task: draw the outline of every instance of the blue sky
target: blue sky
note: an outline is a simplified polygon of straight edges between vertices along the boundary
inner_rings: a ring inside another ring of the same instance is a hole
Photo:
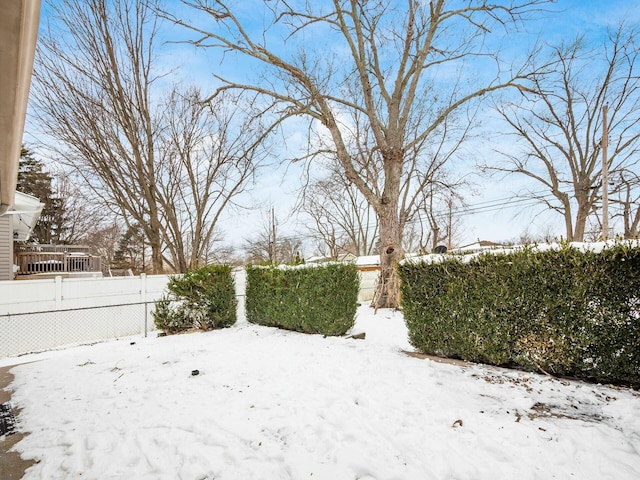
[[[564,233],[562,218],[558,215],[550,215],[526,204],[512,203],[510,207],[507,200],[514,192],[526,187],[522,180],[514,178],[502,181],[477,179],[473,194],[467,192],[466,201],[475,212],[463,215],[463,230],[458,238],[460,244],[467,244],[479,239],[501,241],[517,238],[526,228],[531,234],[549,233],[560,235]],[[564,40],[570,43],[578,34],[595,43],[605,34],[606,27],[616,26],[622,18],[631,23],[640,22],[640,0],[559,0],[547,9],[555,11],[544,14],[526,25],[527,35],[520,37],[517,43],[503,37],[503,44],[514,57],[525,55],[530,44],[537,40],[556,45]],[[281,235],[304,236],[304,231],[290,212],[294,204],[302,175],[302,165],[284,165],[264,171],[257,180],[256,188],[242,199],[243,204],[254,209],[231,213],[220,223],[226,232],[227,243],[240,246],[246,238],[261,230],[266,210],[274,206],[278,214]],[[213,91],[218,82],[212,77],[215,72],[224,76],[240,78],[254,73],[248,65],[228,56],[221,65],[219,53],[194,48],[184,44],[168,43],[161,47],[159,58],[162,67],[173,71],[174,77],[184,82],[198,84],[204,92]],[[166,25],[162,35],[168,40],[193,38],[191,33],[173,25]],[[296,143],[305,141],[302,134],[292,131],[287,134],[289,143],[282,142],[282,157],[291,155]],[[37,126],[28,121],[25,139],[27,143],[36,144],[43,137]],[[473,144],[465,147],[476,155],[492,155],[483,144]],[[206,19],[196,12],[183,10],[190,21],[208,23]],[[253,7],[255,2],[245,2],[256,14],[256,23],[261,23],[259,7]],[[42,12],[43,26],[48,20],[48,10],[45,5]],[[177,2],[166,2],[170,9],[176,7]],[[306,255],[314,253],[307,247]]]

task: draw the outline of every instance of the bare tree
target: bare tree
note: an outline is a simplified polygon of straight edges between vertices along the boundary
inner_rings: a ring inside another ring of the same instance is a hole
[[[157,182],[155,156],[153,110],[150,89],[156,78],[152,68],[154,45],[158,27],[149,8],[141,2],[119,0],[112,4],[103,0],[64,0],[51,6],[56,22],[43,32],[36,55],[34,93],[37,117],[63,146],[58,152],[83,178],[104,201],[118,212],[130,226],[134,223],[141,225],[152,251],[153,272],[160,273],[163,269],[160,209],[152,188]]]
[[[246,256],[245,258],[247,263],[256,264],[292,264],[301,262],[300,252],[302,245],[301,239],[293,237],[280,236],[278,232],[278,221],[272,208],[264,217],[262,228],[257,235],[252,238],[245,240],[244,249]]]
[[[335,164],[329,166],[328,175],[314,181],[307,187],[299,210],[308,214],[313,223],[308,228],[313,236],[320,239],[319,246],[321,253],[334,260],[338,259],[340,254],[351,253],[357,256],[372,255],[376,246],[378,235],[378,229],[377,218],[372,208],[356,187],[346,180]]]
[[[559,241],[558,237],[553,232],[553,227],[549,225],[541,232],[531,232],[528,226],[516,237],[503,242],[504,245],[533,245],[539,243],[551,243]]]
[[[115,221],[110,224],[103,226],[99,226],[87,232],[83,238],[83,242],[102,258],[103,267],[112,268],[116,253],[118,249],[120,239],[123,235],[122,228]]]
[[[397,307],[399,300],[399,286],[394,265],[403,257],[402,236],[405,218],[401,218],[403,195],[414,195],[417,188],[402,189],[402,174],[411,168],[407,163],[419,158],[418,152],[434,144],[446,131],[445,125],[451,114],[469,106],[472,101],[499,89],[519,84],[526,76],[521,72],[504,75],[495,50],[484,38],[497,29],[502,34],[546,0],[517,0],[506,6],[481,0],[465,2],[406,0],[402,5],[382,0],[336,0],[332,2],[288,1],[263,2],[263,26],[256,31],[254,10],[220,0],[194,0],[182,2],[210,16],[217,27],[208,29],[174,18],[175,22],[191,29],[200,35],[194,44],[205,47],[216,47],[230,56],[236,55],[255,67],[262,66],[266,70],[258,78],[238,81],[220,79],[224,85],[217,92],[233,89],[263,98],[266,111],[275,115],[277,124],[293,118],[309,120],[309,128],[326,139],[327,153],[337,160],[346,178],[358,188],[377,214],[380,232],[381,275],[374,304],[378,307]],[[469,62],[475,62],[472,70],[482,72],[482,85],[467,85]],[[370,142],[367,155],[361,155],[357,148]]]
[[[497,110],[510,127],[510,131],[521,141],[522,151],[503,152],[507,160],[507,165],[485,165],[491,170],[526,176],[543,185],[548,193],[541,195],[525,194],[563,215],[567,240],[582,241],[589,216],[593,214],[602,196],[602,183],[601,179],[603,106],[608,104],[609,120],[609,154],[607,159],[609,172],[621,171],[638,164],[637,154],[640,143],[640,79],[637,62],[640,51],[636,42],[637,34],[635,30],[622,27],[609,34],[602,48],[588,49],[582,37],[571,44],[554,48],[550,59],[545,59],[545,63],[556,66],[532,78],[534,95],[524,95],[519,101],[499,106]]]
[[[245,255],[245,261],[249,264],[272,264],[273,252],[273,246],[270,232],[263,230],[250,239],[245,240],[243,248]]]
[[[612,204],[617,206],[617,212],[613,215],[622,218],[623,226],[623,236],[626,240],[640,237],[640,175],[630,170],[626,169],[617,172],[617,182],[614,183],[611,200]]]
[[[57,197],[59,198],[64,212],[65,228],[59,243],[69,244],[86,243],[86,236],[97,229],[101,229],[105,223],[112,219],[111,213],[91,202],[91,194],[77,178],[69,172],[59,169],[54,174],[54,185]]]
[[[214,105],[201,105],[197,90],[185,89],[182,93],[175,87],[166,95],[166,82],[162,83],[163,73],[156,68],[159,20],[147,2],[131,0],[64,0],[50,4],[56,21],[42,34],[37,54],[34,91],[36,115],[54,139],[54,154],[83,178],[84,182],[103,203],[121,217],[128,227],[142,232],[144,242],[151,250],[152,273],[161,273],[167,264],[172,270],[182,272],[205,261],[215,239],[214,230],[219,214],[245,186],[265,145],[260,142],[263,133],[251,115],[245,115],[236,104],[233,110],[222,96]]]
[[[162,151],[158,169],[162,174],[162,181],[156,186],[163,219],[163,232],[173,269],[182,272],[207,263],[213,256],[214,243],[218,240],[215,228],[223,210],[233,205],[233,199],[244,190],[261,162],[268,145],[257,117],[246,115],[223,95],[209,102],[203,102],[199,90],[192,88],[183,93],[173,90],[166,104],[164,130],[160,137]]]
[[[209,253],[208,262],[210,264],[221,264],[230,265],[238,268],[244,264],[244,260],[240,251],[237,250],[234,246],[217,244],[215,248]]]
[[[433,252],[437,246],[444,245],[449,250],[456,246],[462,223],[462,219],[459,210],[465,206],[464,198],[455,191],[454,187],[449,188],[434,182],[425,187],[424,200],[412,219],[411,224],[411,238],[406,241],[407,248],[423,252]]]

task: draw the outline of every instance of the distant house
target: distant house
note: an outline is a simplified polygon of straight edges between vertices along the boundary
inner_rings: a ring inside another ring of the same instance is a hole
[[[16,191],[14,209],[8,212],[8,216],[12,217],[12,238],[13,242],[12,265],[12,278],[38,278],[56,276],[101,276],[101,257],[91,254],[91,250],[88,246],[66,245],[45,245],[34,243],[26,243],[38,221],[44,205],[35,197]]]
[[[17,241],[24,242],[28,240],[39,219],[44,205],[38,198],[18,191],[15,191],[14,211],[7,212],[12,216],[12,237],[13,241]]]
[[[380,271],[380,255],[370,255],[368,256],[360,256],[356,258],[354,262],[356,266],[359,270],[363,272],[374,271]]]
[[[328,262],[333,261],[330,257],[320,256],[313,256],[305,259],[305,263],[309,264],[309,263],[313,264],[324,263]],[[339,254],[336,261],[341,262],[353,262],[356,256],[351,253]]]
[[[0,216],[0,281],[13,279],[13,264],[12,260],[13,254],[13,243],[12,216],[4,214]]]
[[[16,191],[14,199],[14,208],[6,212],[0,216],[0,280],[12,280],[15,274],[14,253],[13,243],[17,241],[23,242],[28,240],[39,218],[44,205],[35,197]]]

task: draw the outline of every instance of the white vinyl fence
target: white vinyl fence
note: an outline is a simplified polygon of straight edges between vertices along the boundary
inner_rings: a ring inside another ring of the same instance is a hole
[[[169,275],[143,275],[134,277],[92,278],[69,278],[57,277],[53,279],[6,281],[0,281],[0,358],[47,350],[77,344],[83,344],[136,335],[146,335],[155,329],[152,314],[155,302],[165,293]],[[234,274],[238,304],[238,319],[245,318],[245,290],[246,278],[244,269],[238,269]],[[359,301],[363,303],[372,299],[377,272],[362,272]]]
[[[359,292],[358,301],[364,304],[373,300],[375,289],[376,288],[379,274],[378,270],[372,271],[360,271],[360,287]]]
[[[165,275],[141,276],[135,277],[93,278],[62,278],[34,280],[0,281],[0,357],[47,350],[67,345],[93,342],[147,333],[155,328],[151,314],[154,302],[162,296],[169,277]]]

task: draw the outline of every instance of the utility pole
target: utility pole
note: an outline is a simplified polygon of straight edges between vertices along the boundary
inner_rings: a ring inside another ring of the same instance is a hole
[[[607,153],[608,143],[608,128],[607,121],[608,103],[602,106],[603,124],[602,147],[602,209],[603,221],[602,219],[603,237],[604,241],[608,240],[608,157]]]

